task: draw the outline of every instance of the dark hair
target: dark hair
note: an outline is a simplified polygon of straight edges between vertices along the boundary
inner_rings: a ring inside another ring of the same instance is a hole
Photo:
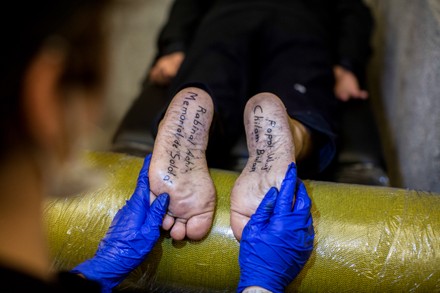
[[[0,49],[0,101],[1,105],[0,116],[0,157],[13,143],[12,138],[23,131],[20,102],[23,79],[26,71],[32,60],[44,46],[61,44],[67,52],[66,65],[65,71],[60,82],[60,86],[78,86],[90,89],[101,85],[103,79],[105,35],[103,28],[104,15],[110,0],[64,0],[12,1],[8,0],[3,3],[0,15],[0,27],[2,42]]]

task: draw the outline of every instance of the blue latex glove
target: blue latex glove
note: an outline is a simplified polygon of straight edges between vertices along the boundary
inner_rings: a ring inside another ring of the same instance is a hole
[[[268,191],[255,213],[244,228],[240,245],[239,260],[241,274],[237,292],[241,292],[246,288],[252,286],[258,286],[274,292],[282,292],[299,273],[309,258],[313,249],[314,231],[311,213],[311,202],[303,182],[296,178],[296,169],[295,164],[291,163],[288,168],[285,179],[283,181],[279,192],[273,187]]]
[[[150,193],[148,173],[151,158],[151,154],[146,157],[138,178],[136,189],[130,199],[126,202],[125,206],[118,211],[113,220],[107,233],[100,243],[94,257],[76,266],[72,271],[73,273],[82,274],[88,279],[94,280],[101,284],[104,292],[111,292],[111,289],[120,283],[134,269],[139,266],[146,256],[153,248],[160,236],[160,228],[169,203],[169,194],[163,194],[156,198],[150,207]]]

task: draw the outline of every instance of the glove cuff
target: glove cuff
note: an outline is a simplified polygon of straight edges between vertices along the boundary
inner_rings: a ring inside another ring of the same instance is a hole
[[[251,287],[260,287],[265,289],[273,293],[283,293],[285,292],[284,288],[282,289],[280,289],[272,288],[263,281],[261,280],[251,280],[241,281],[240,279],[240,281],[237,288],[237,293],[239,293],[243,292],[246,288]]]
[[[239,283],[237,288],[237,292],[241,292],[248,287],[256,286],[261,287],[274,293],[284,293],[285,289],[284,281],[282,276],[276,276],[273,271],[269,273],[270,272],[260,272],[257,265],[255,267],[245,271],[243,270],[241,271]]]
[[[118,282],[120,281],[114,281],[113,279],[109,280],[108,278],[104,278],[102,273],[96,270],[96,264],[94,263],[94,259],[92,258],[80,264],[73,268],[70,272],[76,274],[81,274],[87,279],[92,280],[100,284],[101,286],[101,292],[104,293],[111,293],[113,288],[120,283]]]

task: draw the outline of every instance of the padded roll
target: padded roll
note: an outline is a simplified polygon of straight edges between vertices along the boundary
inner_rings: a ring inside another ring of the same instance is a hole
[[[314,181],[304,181],[312,202],[312,211],[316,235],[313,253],[303,270],[285,291],[290,292],[430,292],[440,291],[440,194],[411,190]],[[154,249],[140,266],[132,272],[118,288],[122,291],[137,292],[235,292],[239,277],[238,255],[239,245],[232,233],[229,219],[230,203],[229,198],[232,187],[239,173],[215,169],[209,169],[217,191],[217,205],[212,229],[206,238],[200,241],[173,241],[165,231]],[[88,163],[104,172],[106,180],[104,184],[92,190],[66,198],[48,200],[44,212],[47,223],[49,243],[55,269],[68,270],[88,258],[93,257],[99,242],[106,232],[116,212],[123,206],[134,190],[138,174],[143,162],[142,158],[111,152],[88,152],[85,157]]]

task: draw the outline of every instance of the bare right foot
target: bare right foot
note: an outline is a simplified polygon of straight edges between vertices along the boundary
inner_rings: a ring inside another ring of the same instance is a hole
[[[213,105],[211,97],[204,91],[198,88],[191,87],[182,90],[173,98],[159,127],[158,134],[155,141],[149,172],[150,182],[150,188],[153,194],[157,196],[165,192],[170,195],[170,204],[162,225],[165,230],[170,230],[171,237],[176,240],[181,240],[187,237],[194,240],[198,240],[204,237],[211,228],[215,206],[215,199],[216,195],[215,188],[209,173],[205,153],[207,146],[210,126],[213,115]]]
[[[260,93],[250,99],[246,105],[244,115],[244,120],[249,154],[249,158],[245,167],[235,183],[231,193],[231,227],[236,238],[240,240],[243,229],[269,189],[273,186],[279,189],[284,178],[287,168],[290,163],[295,161],[295,148],[289,118],[284,105],[278,97],[270,93]]]

